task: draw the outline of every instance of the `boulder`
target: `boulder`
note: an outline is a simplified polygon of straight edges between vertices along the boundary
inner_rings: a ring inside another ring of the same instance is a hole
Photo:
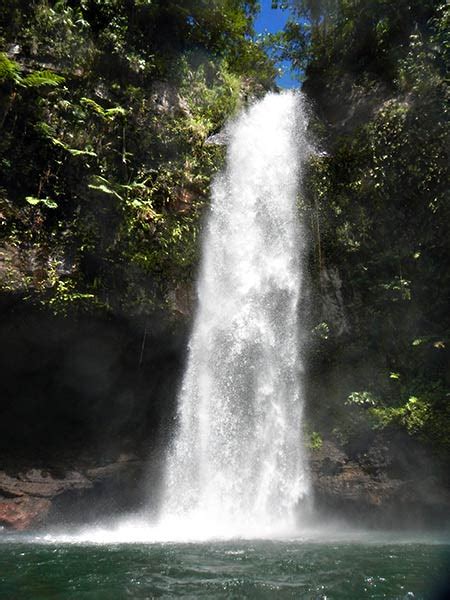
[[[312,487],[315,507],[319,514],[351,520],[352,524],[377,527],[419,527],[440,526],[449,519],[450,492],[443,488],[438,478],[432,475],[414,478],[405,473],[401,474],[391,471],[392,449],[384,445],[381,440],[377,440],[364,455],[351,458],[333,442],[326,440],[320,449],[311,451],[310,463]]]
[[[48,499],[25,496],[12,498],[7,500],[0,500],[0,525],[7,528],[19,531],[27,530],[43,523],[49,511],[52,502]]]
[[[119,457],[117,461],[89,468],[69,469],[61,474],[61,467],[57,473],[51,469],[29,469],[12,474],[0,470],[0,525],[7,529],[20,530],[32,529],[57,522],[69,522],[73,519],[78,522],[83,518],[87,520],[90,514],[94,517],[109,511],[113,512],[126,509],[137,504],[138,490],[142,488],[144,463],[136,459]]]

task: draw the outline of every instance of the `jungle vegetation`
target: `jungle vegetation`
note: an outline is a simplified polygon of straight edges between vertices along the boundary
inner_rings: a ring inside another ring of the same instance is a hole
[[[310,268],[322,306],[316,312],[312,333],[316,340],[312,361],[318,382],[311,408],[326,434],[347,440],[379,430],[402,430],[432,446],[434,451],[447,461],[450,447],[450,360],[449,349],[450,247],[448,80],[449,50],[449,11],[446,2],[419,0],[392,2],[384,0],[301,0],[290,4],[296,17],[289,22],[283,34],[273,40],[280,57],[290,59],[303,77],[303,88],[313,105],[315,135],[320,151],[311,165],[307,196],[307,208],[314,247]],[[323,384],[323,372],[330,374]]]
[[[255,0],[12,0],[0,6],[0,281],[4,323],[17,311],[57,316],[59,324],[80,319],[126,319],[149,323],[156,314],[167,323],[167,332],[188,314],[199,255],[199,241],[211,178],[223,162],[223,149],[204,142],[247,102],[276,87],[277,60],[290,60],[311,105],[311,136],[317,149],[298,205],[310,232],[309,278],[316,301],[309,303],[309,419],[315,448],[324,436],[348,446],[381,431],[388,435],[399,431],[425,445],[445,463],[450,453],[449,394],[450,263],[448,177],[448,92],[449,12],[444,0],[295,0],[273,3],[274,9],[290,8],[293,14],[283,33],[257,37],[252,26],[259,7]],[[139,364],[146,361],[139,341]]]

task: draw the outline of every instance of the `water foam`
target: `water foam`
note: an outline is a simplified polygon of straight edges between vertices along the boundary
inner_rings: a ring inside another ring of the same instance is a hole
[[[231,127],[226,169],[214,182],[212,204],[206,231],[198,290],[198,308],[191,337],[186,371],[178,400],[177,430],[169,452],[158,529],[193,537],[263,536],[295,528],[298,503],[307,496],[309,489],[301,436],[303,400],[302,381],[303,366],[300,354],[301,324],[298,307],[301,290],[304,243],[296,202],[303,161],[311,151],[305,135],[306,119],[302,98],[298,93],[269,94],[241,115]]]

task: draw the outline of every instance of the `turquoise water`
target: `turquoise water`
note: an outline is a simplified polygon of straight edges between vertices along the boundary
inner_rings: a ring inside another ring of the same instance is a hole
[[[300,541],[245,541],[186,544],[107,544],[102,545],[35,541],[25,536],[4,537],[0,539],[0,599],[5,600],[49,600],[84,599],[101,600],[159,598],[267,599],[292,598],[317,600],[402,599],[447,599],[442,589],[450,563],[450,546],[447,542],[413,541],[398,543],[393,539],[381,541],[328,542]]]

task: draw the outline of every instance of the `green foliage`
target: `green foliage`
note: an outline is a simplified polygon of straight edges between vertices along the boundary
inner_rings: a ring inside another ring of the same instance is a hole
[[[24,22],[20,31],[19,40],[29,48],[30,55],[36,57],[49,57],[59,68],[68,69],[75,67],[81,68],[89,65],[95,52],[90,35],[90,25],[84,17],[82,7],[70,7],[70,3],[64,0],[60,0],[50,3],[40,1],[34,4],[32,18]]]
[[[312,333],[319,338],[326,340],[329,338],[330,332],[330,328],[327,322],[321,322],[313,328]]]
[[[63,279],[59,277],[55,277],[50,297],[46,300],[42,301],[44,305],[49,307],[55,315],[62,315],[67,316],[79,312],[92,312],[97,308],[106,308],[97,301],[93,293],[82,293],[77,289],[76,282],[71,279]]]
[[[441,459],[445,457],[450,449],[450,429],[449,424],[450,407],[448,401],[450,394],[445,385],[438,381],[431,382],[424,378],[420,379],[416,378],[408,381],[395,389],[385,390],[385,396],[377,399],[371,391],[354,392],[349,395],[345,403],[350,411],[345,418],[341,418],[339,426],[335,432],[341,443],[348,443],[351,438],[366,427],[375,431],[382,430],[399,430],[403,429],[411,436],[433,447],[437,454],[442,453]],[[397,373],[391,373],[391,377],[395,374],[394,380],[400,380]]]
[[[347,399],[346,404],[352,405],[363,406],[373,406],[376,404],[376,400],[370,392],[366,391],[360,392],[353,392],[349,395]]]
[[[0,140],[2,241],[15,265],[4,289],[24,290],[29,301],[46,304],[53,312],[116,311],[127,314],[151,312],[162,307],[171,310],[171,293],[177,286],[193,280],[198,261],[198,239],[211,178],[223,160],[223,150],[203,144],[209,135],[218,131],[239,107],[243,94],[257,94],[274,83],[275,68],[253,36],[252,22],[258,6],[254,0],[227,0],[174,2],[131,0],[37,1],[31,4],[16,0],[0,9],[0,48],[10,53],[0,52]],[[19,264],[33,264],[32,272],[21,275]],[[31,247],[39,257],[29,257]]]
[[[14,61],[9,59],[7,55],[3,52],[0,52],[0,83],[11,81],[17,84],[20,80],[20,66]]]
[[[312,450],[318,450],[322,447],[323,443],[322,437],[321,436],[318,432],[314,431],[310,433],[308,447]]]
[[[20,64],[13,60],[9,59],[5,53],[0,52],[0,83],[11,82],[17,85],[30,88],[39,88],[45,86],[56,87],[65,81],[64,77],[49,70],[37,70],[23,76]]]
[[[182,64],[183,77],[180,92],[182,96],[187,102],[192,130],[197,132],[204,139],[218,127],[222,126],[227,118],[233,116],[237,109],[240,101],[241,81],[238,76],[230,72],[225,62],[217,64],[210,62],[194,70],[190,64],[186,56]],[[208,85],[208,81],[212,76],[217,84],[213,86]]]
[[[31,196],[27,196],[25,200],[29,204],[33,206],[39,205],[39,204],[44,206],[48,208],[54,209],[58,208],[58,207],[57,203],[49,198],[38,198]]]
[[[48,70],[43,70],[31,73],[22,79],[21,83],[25,86],[33,88],[44,86],[56,87],[65,81],[64,77],[52,72]]]
[[[364,431],[400,429],[431,446],[444,458],[448,450],[448,391],[448,343],[450,327],[448,300],[450,293],[448,226],[450,219],[448,189],[449,120],[446,69],[448,62],[448,9],[443,2],[402,2],[389,4],[381,0],[338,1],[334,2],[293,2],[298,19],[291,21],[278,41],[284,57],[293,60],[295,67],[303,69],[304,90],[312,99],[318,116],[311,125],[318,145],[326,151],[312,159],[308,172],[306,214],[310,223],[312,246],[311,267],[321,301],[313,304],[313,323],[329,323],[326,344],[315,342],[313,359],[317,373],[316,392],[321,401],[315,411],[315,427],[328,427],[343,444],[357,440]],[[343,280],[339,289],[347,324],[343,334],[326,308],[330,290],[322,285],[323,273],[335,269]],[[313,329],[314,340],[321,329]]]
[[[80,100],[80,105],[90,108],[96,114],[100,116],[103,120],[112,122],[116,117],[120,116],[122,117],[126,116],[126,110],[120,106],[111,108],[105,109],[101,106],[94,100],[90,98],[86,98],[82,97]]]

